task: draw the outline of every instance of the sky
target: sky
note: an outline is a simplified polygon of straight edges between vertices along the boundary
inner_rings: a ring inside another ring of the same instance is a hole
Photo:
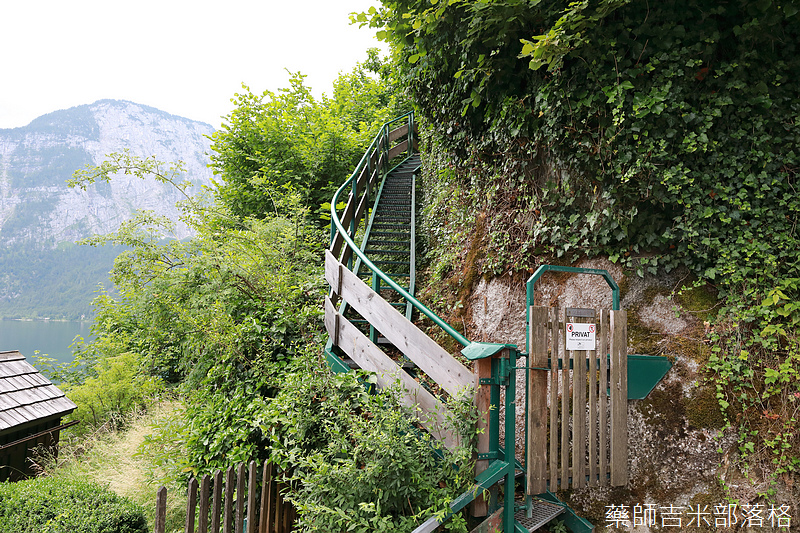
[[[288,86],[287,69],[307,74],[306,83],[317,97],[330,92],[337,73],[351,70],[357,62],[365,60],[367,47],[387,48],[375,39],[373,30],[349,24],[349,13],[364,11],[380,2],[376,0],[26,0],[2,2],[0,17],[0,128],[22,127],[43,114],[104,99],[127,100],[218,127],[233,108],[231,100],[245,82],[255,94]]]

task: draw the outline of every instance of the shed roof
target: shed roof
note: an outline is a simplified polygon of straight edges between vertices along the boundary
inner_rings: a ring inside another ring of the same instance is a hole
[[[54,416],[64,416],[78,407],[62,392],[25,360],[25,356],[16,351],[0,351],[0,431],[41,419],[50,418]]]

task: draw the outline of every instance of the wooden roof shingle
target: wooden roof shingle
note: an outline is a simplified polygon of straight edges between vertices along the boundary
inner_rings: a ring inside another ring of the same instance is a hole
[[[73,411],[78,406],[66,397],[64,393],[55,386],[26,361],[24,356],[17,351],[0,351],[0,431],[19,425],[56,415],[63,416]]]

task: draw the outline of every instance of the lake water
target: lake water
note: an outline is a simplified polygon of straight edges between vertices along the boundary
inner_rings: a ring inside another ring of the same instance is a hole
[[[46,356],[64,362],[71,361],[73,357],[70,346],[78,334],[88,341],[90,337],[91,322],[33,321],[0,320],[0,351],[18,351],[25,355],[29,363],[36,365],[33,357],[38,349],[39,356]]]

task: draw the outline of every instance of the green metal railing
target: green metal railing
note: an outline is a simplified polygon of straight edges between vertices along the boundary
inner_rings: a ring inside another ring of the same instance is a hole
[[[414,114],[411,112],[384,124],[379,134],[375,137],[367,151],[348,180],[343,183],[335,193],[331,202],[331,244],[334,243],[337,233],[341,235],[345,244],[360,261],[360,265],[369,269],[383,283],[390,287],[422,314],[429,318],[450,336],[463,346],[468,346],[470,341],[417,299],[371,261],[360,247],[354,241],[358,225],[355,215],[350,224],[349,232],[345,228],[338,216],[337,206],[343,193],[347,190],[351,191],[354,199],[364,192],[359,190],[357,186],[358,180],[366,166],[373,160],[373,156],[382,150],[384,154],[384,163],[387,167],[384,174],[388,173],[389,155],[390,151],[389,142],[390,127],[399,121],[406,120],[408,125],[408,155],[413,150],[414,140]]]

